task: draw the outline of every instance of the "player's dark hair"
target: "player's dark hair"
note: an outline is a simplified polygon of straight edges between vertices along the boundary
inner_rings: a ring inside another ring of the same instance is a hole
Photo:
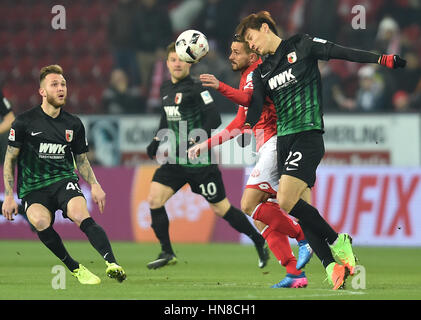
[[[175,52],[176,52],[175,47],[175,42],[173,42],[168,45],[166,50],[167,58],[168,60],[168,58],[170,54],[170,53]]]
[[[43,67],[40,71],[40,84],[44,78],[49,74],[59,74],[63,75],[63,70],[61,66],[59,65],[51,65]]]
[[[239,35],[240,34],[235,34],[233,37],[232,41],[242,43],[246,53],[248,54],[250,53],[254,53],[258,55],[258,56],[260,55],[256,52],[250,49],[249,45],[247,43],[244,39],[244,38]]]
[[[261,27],[263,23],[267,23],[269,27],[272,32],[276,35],[278,35],[275,22],[268,11],[259,11],[261,12],[251,14],[248,16],[242,19],[240,23],[237,27],[236,30],[236,34],[238,34],[242,37],[244,37],[246,30],[249,29],[260,30]]]

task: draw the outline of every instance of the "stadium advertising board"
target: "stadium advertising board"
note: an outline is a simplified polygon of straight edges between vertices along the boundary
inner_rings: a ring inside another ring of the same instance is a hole
[[[324,136],[326,153],[322,163],[328,165],[375,165],[416,166],[421,165],[421,146],[420,131],[421,123],[419,115],[411,114],[355,114],[337,115],[327,114],[324,118],[326,132]],[[114,155],[113,159],[101,156],[98,160],[101,165],[118,165],[112,162],[118,160],[121,164],[134,166],[148,159],[145,152],[159,125],[159,115],[145,115],[141,116],[81,116],[87,131],[89,141],[99,153],[103,154],[103,150],[113,149],[113,152],[106,153]],[[219,147],[221,155],[221,162],[225,165],[232,165],[236,166],[244,164],[250,165],[252,161],[245,156],[243,151],[233,140]],[[224,128],[232,120],[233,115],[222,115],[222,123],[218,129]]]
[[[83,179],[78,180],[87,202],[88,208],[94,220],[99,224],[104,227],[110,239],[129,241],[133,239],[130,221],[130,196],[132,188],[131,184],[133,173],[133,169],[129,168],[114,168],[94,167],[94,171],[106,194],[106,206],[103,214],[100,213],[98,207],[91,198],[90,187]],[[38,239],[37,235],[31,231],[27,223],[20,215],[16,215],[15,221],[10,222],[0,215],[0,238],[15,239]],[[61,211],[57,211],[55,215],[54,229],[61,235],[63,239],[81,239],[86,240],[85,234],[73,223],[68,219],[62,217]],[[0,178],[1,190],[4,190],[3,185],[3,179]],[[3,175],[2,168],[0,174]],[[4,194],[1,194],[2,199]]]
[[[215,216],[204,198],[199,195],[193,193],[188,185],[186,185],[176,193],[165,205],[170,225],[170,234],[172,242],[195,242],[202,243],[209,242],[215,221]],[[156,237],[151,227],[151,216],[149,206],[147,199],[149,191],[149,184],[157,167],[153,166],[138,167],[134,177],[131,201],[131,215],[133,232],[135,241],[142,242],[157,242]]]
[[[317,172],[317,180],[312,192],[312,201],[319,211],[336,231],[348,233],[353,237],[353,244],[367,246],[421,246],[421,217],[419,213],[421,209],[421,169],[404,167],[397,168],[387,167],[371,167],[320,166]],[[247,180],[250,170],[246,169],[246,174],[244,178],[244,186]],[[251,243],[247,237],[241,237],[241,242]],[[291,238],[291,243],[296,245],[296,241]]]
[[[314,204],[336,231],[349,233],[353,238],[353,243],[357,245],[386,245],[421,246],[421,217],[419,213],[421,209],[421,168],[401,168],[379,167],[370,168],[346,167],[330,167],[324,166],[319,169],[312,197]]]
[[[92,201],[89,185],[80,178],[79,183],[87,201],[89,210],[95,221],[103,227],[111,240],[150,242],[157,242],[150,225],[151,221],[147,197],[152,177],[157,166],[140,166],[136,168],[120,167],[116,168],[94,167],[94,171],[106,194],[106,205],[103,215],[99,211],[97,205]],[[239,242],[239,236],[222,218],[216,217],[203,197],[192,192],[189,186],[185,186],[167,202],[166,208],[170,221],[170,236],[174,242]],[[29,225],[20,215],[16,216],[14,221],[10,222],[0,215],[0,239],[38,239],[37,235],[31,231]],[[54,227],[63,239],[85,240],[87,238],[73,222],[62,217],[61,211],[56,211]],[[222,169],[223,178],[227,186],[232,185],[231,181],[242,181],[243,171],[238,169]],[[226,192],[232,203],[238,207],[241,199],[241,188],[231,186]],[[0,179],[1,190],[3,190],[3,180]],[[0,174],[4,174],[1,169]]]
[[[347,115],[328,115],[324,116],[325,130],[324,138],[326,153],[322,164],[337,165],[380,165],[407,166],[417,166],[421,164],[420,131],[420,116],[413,114],[366,114],[362,115],[351,114]]]
[[[417,168],[365,167],[321,166],[318,171],[317,181],[313,190],[312,201],[322,214],[337,231],[351,234],[355,245],[421,246],[421,169]],[[105,212],[101,214],[90,196],[90,188],[84,181],[80,182],[93,218],[106,230],[111,240],[136,241],[147,242],[156,240],[150,227],[150,219],[147,201],[149,186],[155,166],[133,168],[108,168],[98,167],[94,168],[98,178],[107,195]],[[186,186],[167,203],[167,210],[170,221],[170,235],[174,242],[243,242],[243,238],[231,228],[225,220],[215,216],[204,199],[200,196],[192,193],[190,187]],[[248,176],[243,168],[224,168],[222,173],[226,188],[227,196],[232,204],[239,207],[243,188],[241,181],[245,182]],[[9,222],[1,215],[0,220],[0,238],[9,239],[38,239],[23,219],[17,215],[14,222]],[[56,213],[55,228],[64,239],[86,239],[85,235],[70,220],[61,218],[61,214]]]

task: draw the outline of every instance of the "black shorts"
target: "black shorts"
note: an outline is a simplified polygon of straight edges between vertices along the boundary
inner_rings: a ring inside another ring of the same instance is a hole
[[[77,181],[73,179],[65,179],[60,181],[41,189],[35,190],[31,192],[22,198],[22,204],[26,212],[29,207],[33,204],[40,204],[47,208],[52,214],[51,221],[51,226],[54,222],[55,218],[55,212],[62,209],[64,218],[68,218],[67,215],[67,203],[73,198],[79,196],[85,197],[84,196]]]
[[[306,183],[310,188],[314,186],[316,179],[316,171],[319,164],[324,155],[325,150],[322,131],[316,130],[312,130],[289,135],[277,137],[277,153],[278,167],[280,175],[289,175],[298,178]]]
[[[221,173],[217,165],[210,165],[205,167],[193,168],[189,168],[176,164],[164,164],[156,170],[152,180],[153,181],[157,182],[170,187],[176,192],[187,183],[190,185],[191,189],[194,193],[202,195],[209,203],[216,203],[221,201],[226,198],[226,195]]]

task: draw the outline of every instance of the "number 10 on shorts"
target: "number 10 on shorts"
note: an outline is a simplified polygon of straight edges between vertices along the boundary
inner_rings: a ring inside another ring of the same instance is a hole
[[[213,182],[209,182],[205,188],[205,186],[204,184],[200,184],[199,186],[201,190],[201,193],[204,197],[213,196],[215,195],[217,191],[216,184]]]

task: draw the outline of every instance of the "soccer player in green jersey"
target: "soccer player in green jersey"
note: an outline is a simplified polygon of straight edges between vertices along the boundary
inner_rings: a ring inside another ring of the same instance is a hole
[[[188,182],[193,192],[201,195],[207,200],[213,212],[225,220],[237,231],[245,234],[254,242],[259,258],[258,266],[261,268],[265,266],[269,257],[269,253],[264,239],[248,220],[243,212],[231,205],[226,196],[222,176],[217,164],[213,164],[208,154],[198,163],[191,162],[188,158],[187,150],[197,139],[195,132],[201,131],[207,140],[210,135],[212,129],[216,129],[221,123],[220,116],[216,109],[213,99],[208,90],[202,87],[201,83],[192,79],[190,75],[190,64],[180,60],[175,51],[175,44],[171,43],[167,49],[167,66],[172,78],[161,86],[162,110],[160,125],[156,136],[146,150],[152,160],[156,155],[158,161],[162,164],[156,171],[153,177],[148,198],[151,214],[152,222],[151,226],[161,245],[161,251],[157,258],[146,265],[150,270],[176,263],[177,259],[172,247],[169,235],[169,220],[165,208],[165,203],[182,187]],[[171,150],[167,159],[158,159],[157,152],[161,140],[159,135],[164,132],[170,133],[174,137]]]
[[[0,122],[0,135],[9,131],[13,122],[15,119],[15,115],[12,109],[11,103],[9,101],[3,94],[3,92],[1,88],[0,89],[0,115],[2,119]],[[29,223],[28,219],[21,205],[18,206],[18,211],[24,218]],[[3,147],[1,147],[1,153],[0,151],[1,156],[5,156],[4,155]],[[0,209],[2,206],[4,201],[0,201]],[[32,225],[29,224],[31,228],[31,230],[34,230]]]
[[[321,95],[321,79],[317,60],[341,59],[363,63],[377,63],[390,68],[404,67],[406,62],[397,55],[381,55],[365,51],[344,47],[323,39],[303,34],[299,34],[287,39],[282,39],[277,35],[276,24],[267,11],[262,11],[244,18],[237,27],[236,31],[248,44],[251,49],[262,55],[268,55],[264,62],[256,68],[253,77],[254,90],[245,123],[245,127],[253,127],[259,119],[265,97],[269,96],[274,103],[277,115],[278,168],[281,174],[277,195],[277,199],[281,209],[298,219],[306,238],[326,269],[329,281],[334,289],[343,288],[347,276],[354,273],[356,263],[351,244],[352,240],[348,234],[338,234],[323,218],[315,207],[300,198],[304,191],[315,184],[316,170],[324,154],[323,129],[323,105]],[[342,263],[336,263],[333,254],[337,256]]]
[[[110,243],[104,230],[91,218],[87,208],[87,203],[78,183],[78,177],[75,172],[75,163],[79,173],[91,186],[92,199],[98,204],[100,212],[103,212],[105,204],[105,193],[98,182],[87,158],[88,147],[83,124],[79,118],[63,110],[67,95],[67,87],[62,68],[57,65],[52,65],[41,68],[39,93],[42,97],[42,104],[27,111],[17,116],[10,129],[9,140],[4,163],[5,198],[2,208],[3,215],[9,220],[13,220],[13,215],[17,213],[18,207],[13,194],[15,179],[15,167],[17,162],[17,178],[18,193],[30,222],[35,227],[40,240],[49,249],[63,262],[77,279],[83,284],[100,284],[100,279],[81,264],[72,258],[65,248],[59,235],[53,228],[55,213],[60,208],[63,212],[63,216],[72,220],[85,233],[93,247],[99,252],[106,262],[106,275],[121,282],[127,277],[121,266],[117,264]]]

